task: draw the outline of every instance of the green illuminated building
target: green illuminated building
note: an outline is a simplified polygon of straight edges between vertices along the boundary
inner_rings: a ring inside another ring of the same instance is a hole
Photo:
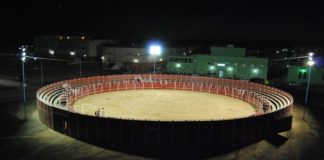
[[[305,83],[305,85],[308,81],[309,67],[307,66],[299,66],[291,65],[288,70],[288,72],[287,81],[290,83]],[[310,84],[320,85],[324,85],[324,69],[322,68],[315,67],[311,67],[311,71]]]
[[[223,78],[227,78],[244,79],[258,78],[267,79],[268,69],[268,59],[264,58],[248,57],[245,56],[246,48],[221,47],[211,47],[211,51],[210,55],[204,55],[200,54],[191,56],[172,56],[168,57],[167,70],[168,73],[181,74],[188,74],[211,75],[217,77]]]

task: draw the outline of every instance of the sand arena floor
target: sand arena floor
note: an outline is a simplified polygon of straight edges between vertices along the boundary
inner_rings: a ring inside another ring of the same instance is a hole
[[[251,105],[241,100],[229,97],[209,93],[174,90],[131,90],[127,91],[121,91],[101,93],[84,97],[76,101],[73,106],[73,109],[77,112],[94,116],[99,107],[102,111],[103,115],[107,117],[116,117],[129,119],[150,120],[157,120],[166,121],[173,120],[177,121],[186,120],[199,120],[222,119],[228,119],[244,117],[253,115],[255,112]]]

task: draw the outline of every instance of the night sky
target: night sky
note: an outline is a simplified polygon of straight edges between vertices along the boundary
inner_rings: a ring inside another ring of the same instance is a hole
[[[235,2],[229,3],[210,1],[183,2],[163,1],[121,1],[116,2],[110,1],[68,2],[64,0],[58,1],[29,2],[22,2],[11,4],[1,2],[1,38],[2,48],[9,48],[11,44],[31,42],[33,35],[77,35],[84,34],[100,38],[125,39],[160,39],[166,41],[226,41],[230,42],[294,44],[303,44],[322,45],[324,34],[324,12],[320,4],[312,3],[298,3],[294,2],[284,3],[275,2],[269,3],[239,3]]]

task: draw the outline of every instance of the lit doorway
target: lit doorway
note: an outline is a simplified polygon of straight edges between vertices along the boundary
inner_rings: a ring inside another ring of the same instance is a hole
[[[223,78],[224,76],[224,71],[222,70],[218,70],[218,72],[219,78]]]

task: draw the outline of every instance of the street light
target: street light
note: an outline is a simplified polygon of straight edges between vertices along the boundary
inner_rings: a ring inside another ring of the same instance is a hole
[[[75,55],[75,51],[70,51],[70,55],[73,56]]]
[[[25,75],[25,71],[24,67],[25,68],[24,64],[26,59],[26,54],[27,48],[26,50],[25,46],[23,46],[20,48],[21,52],[21,56],[22,72],[22,81],[23,97],[24,113],[24,118],[26,121],[26,90]]]
[[[55,51],[51,49],[50,48],[48,52],[50,53],[48,54],[54,55],[55,53]]]
[[[105,62],[105,56],[102,56],[100,57],[102,65],[105,66],[104,64]]]
[[[101,60],[101,68],[107,70],[107,74],[109,74],[109,69],[110,71],[109,64],[109,56],[105,57],[103,54],[100,58]]]
[[[310,83],[311,73],[311,68],[315,63],[313,60],[313,55],[314,55],[311,51],[309,54],[309,58],[307,62],[308,67],[309,66],[308,70],[309,68],[308,80],[306,92],[305,101],[305,105],[306,105],[308,100],[308,96]],[[304,107],[303,120],[305,120],[305,106]]]
[[[161,46],[156,44],[154,44],[150,46],[149,49],[149,54],[153,56],[154,66],[154,75],[155,73],[155,67],[156,63],[155,65],[157,57],[157,56],[161,55]]]
[[[41,84],[42,86],[44,82],[43,71],[43,64],[41,59],[40,61],[40,65],[41,69],[40,67],[41,71]]]
[[[41,59],[42,60],[60,61],[62,61],[66,62],[66,60],[55,59],[51,58],[37,57],[32,56],[28,56],[27,53],[28,46],[22,46],[18,49],[20,50],[20,57],[22,68],[22,83],[23,97],[24,113],[24,117],[25,121],[27,119],[26,110],[26,90],[27,84],[26,86],[25,71],[25,62],[27,58],[31,58],[35,60],[40,60],[41,66],[41,82],[43,85],[43,68]]]

